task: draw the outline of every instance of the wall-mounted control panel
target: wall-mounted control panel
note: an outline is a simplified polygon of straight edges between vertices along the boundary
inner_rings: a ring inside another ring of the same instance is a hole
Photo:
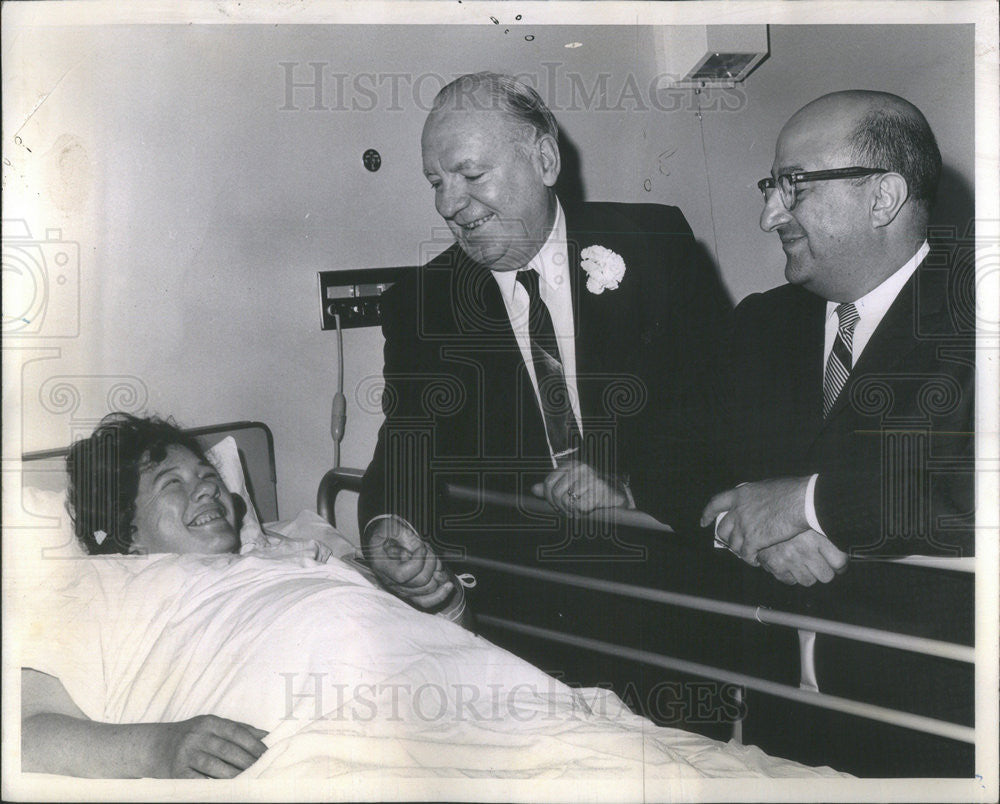
[[[418,269],[409,267],[391,267],[387,268],[353,269],[330,271],[323,271],[318,273],[321,308],[321,326],[323,330],[336,329],[335,314],[339,314],[341,329],[381,325],[381,314],[380,295],[406,272]]]

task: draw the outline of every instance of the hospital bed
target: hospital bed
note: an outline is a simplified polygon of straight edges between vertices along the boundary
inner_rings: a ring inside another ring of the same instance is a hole
[[[511,550],[508,540],[481,540],[482,551],[450,556],[458,570],[474,573],[479,584],[473,593],[481,635],[546,670],[550,676],[437,618],[420,615],[430,633],[415,635],[407,607],[341,570],[339,593],[347,588],[356,604],[335,606],[349,625],[385,607],[386,629],[402,628],[404,642],[417,638],[418,654],[400,658],[393,648],[383,659],[413,668],[431,656],[447,664],[432,670],[455,678],[531,691],[533,701],[505,700],[515,713],[542,703],[574,726],[572,733],[551,734],[544,718],[504,717],[502,728],[457,717],[443,737],[439,726],[419,732],[390,718],[343,723],[328,713],[308,725],[284,723],[276,739],[283,750],[271,750],[251,775],[334,776],[351,780],[442,777],[615,779],[618,793],[633,788],[647,796],[654,780],[694,777],[831,775],[832,760],[791,763],[777,749],[753,747],[745,730],[756,712],[755,694],[773,696],[810,709],[822,708],[889,728],[911,730],[965,746],[972,740],[971,727],[891,710],[872,702],[850,702],[822,691],[747,673],[738,632],[745,624],[797,634],[827,632],[894,649],[934,653],[952,663],[972,666],[970,645],[912,634],[903,636],[849,622],[839,624],[819,609],[808,615],[763,608],[707,592],[714,563],[700,569],[681,561],[664,534],[624,526],[611,538],[591,540],[612,550],[640,551],[629,560],[603,560],[566,554],[541,562],[529,528],[519,550]],[[316,515],[304,512],[293,520],[278,520],[273,438],[265,424],[238,422],[191,430],[207,446],[232,437],[248,496],[262,519],[289,536],[303,527],[308,537],[331,538],[337,555],[350,559],[355,548],[332,529],[335,496],[343,489],[357,489],[360,471],[334,469],[320,483]],[[24,454],[20,479],[21,519],[5,526],[5,537],[29,541],[37,558],[65,558],[65,520],[60,531],[39,507],[40,495],[57,496],[64,481],[63,449]],[[370,641],[384,626],[368,624],[356,638]],[[297,690],[292,698],[311,707],[316,698]],[[557,528],[540,513],[529,522],[538,534],[539,522]],[[620,703],[662,725],[659,730]],[[337,650],[351,642],[339,633]],[[538,698],[541,682],[554,685]],[[671,577],[670,567],[687,568]],[[19,564],[7,569],[18,578]]]

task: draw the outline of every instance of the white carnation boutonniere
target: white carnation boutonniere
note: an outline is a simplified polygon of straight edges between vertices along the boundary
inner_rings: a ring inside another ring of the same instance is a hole
[[[597,245],[593,245],[583,249],[581,253],[581,266],[587,275],[587,288],[591,293],[600,294],[606,289],[613,290],[617,289],[624,275],[626,268],[624,260],[620,255],[605,247]]]

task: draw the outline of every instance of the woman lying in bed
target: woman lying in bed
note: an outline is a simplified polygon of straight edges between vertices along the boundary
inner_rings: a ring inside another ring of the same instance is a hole
[[[240,522],[245,510],[242,498],[229,492],[197,441],[170,423],[155,418],[145,419],[117,413],[107,416],[91,437],[74,443],[67,460],[70,504],[77,538],[89,554],[234,554],[241,551]],[[116,725],[90,721],[71,699],[59,679],[26,667],[22,672],[23,770],[103,777],[231,777],[250,766],[267,749],[261,740],[268,733],[249,724],[204,714],[181,722]],[[400,559],[396,574],[403,579],[395,591],[406,600],[416,598],[428,608],[462,594],[435,557],[419,544],[412,552],[397,544],[389,549]],[[326,562],[332,550],[319,541],[284,538],[272,533],[265,547],[258,546],[246,554],[269,559]],[[445,612],[452,620],[465,611],[453,603]]]
[[[64,561],[37,561],[20,591],[25,639],[13,646],[23,671],[22,770],[95,777],[323,777],[333,797],[356,798],[363,785],[379,785],[389,799],[406,778],[431,791],[434,779],[540,779],[613,781],[618,798],[665,798],[678,778],[836,775],[769,756],[756,749],[654,724],[632,712],[610,690],[572,688],[442,616],[428,616],[385,590],[345,559],[355,549],[324,523],[335,558],[317,562],[314,546],[292,545],[282,558],[269,545],[240,549],[234,502],[197,446],[163,425],[116,416],[70,458],[75,528],[89,551],[108,553]]]

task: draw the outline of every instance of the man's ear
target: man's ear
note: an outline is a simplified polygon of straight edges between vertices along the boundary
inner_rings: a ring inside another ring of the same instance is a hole
[[[554,137],[549,134],[542,134],[536,143],[540,164],[543,183],[548,187],[553,187],[558,179],[561,165],[558,145]]]
[[[905,179],[899,173],[887,173],[878,176],[872,201],[871,214],[872,222],[875,227],[884,227],[893,221],[908,198],[908,187]]]

